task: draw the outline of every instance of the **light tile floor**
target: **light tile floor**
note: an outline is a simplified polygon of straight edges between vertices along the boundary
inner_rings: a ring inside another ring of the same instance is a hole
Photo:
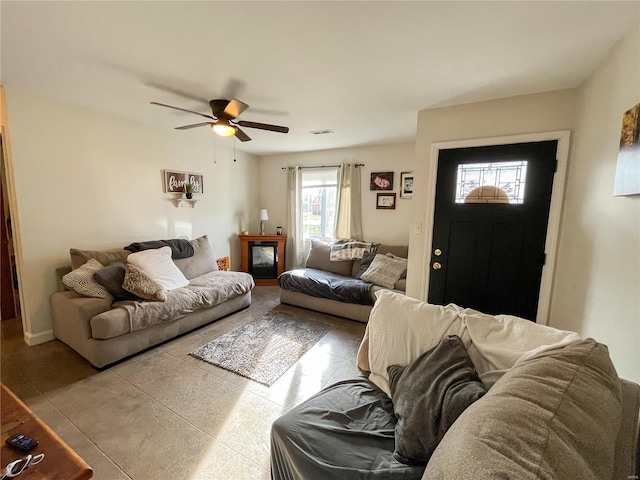
[[[292,407],[332,383],[356,375],[355,358],[364,330],[364,324],[289,306],[279,305],[278,287],[255,287],[251,307],[102,370],[97,370],[71,349],[57,340],[29,348],[24,342],[19,319],[1,322],[0,367],[1,380],[92,466],[97,480],[269,479],[269,432],[272,421]],[[275,307],[287,309],[305,319],[319,320],[331,326],[331,330],[273,385],[267,387],[190,356],[189,352],[219,336],[256,318]]]

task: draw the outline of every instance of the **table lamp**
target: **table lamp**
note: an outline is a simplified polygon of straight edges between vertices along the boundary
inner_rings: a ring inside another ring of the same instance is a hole
[[[260,229],[260,233],[261,235],[265,235],[264,228],[264,221],[268,220],[268,214],[267,209],[260,209],[259,211]]]

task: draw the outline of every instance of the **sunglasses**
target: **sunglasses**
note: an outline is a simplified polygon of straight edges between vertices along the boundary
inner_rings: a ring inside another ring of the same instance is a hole
[[[7,478],[12,478],[16,477],[29,467],[29,466],[39,464],[44,458],[44,452],[35,456],[29,455],[21,459],[16,460],[8,464],[5,470],[5,474],[0,477],[0,480],[3,480]]]

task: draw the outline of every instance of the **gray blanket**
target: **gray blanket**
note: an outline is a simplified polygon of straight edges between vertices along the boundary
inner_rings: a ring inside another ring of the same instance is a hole
[[[168,240],[159,240],[140,242],[135,242],[123,248],[133,253],[145,250],[161,248],[165,246],[170,246],[172,253],[172,259],[177,259],[188,258],[194,255],[194,249],[192,244],[188,240],[182,239],[172,239]]]
[[[383,392],[365,378],[361,377],[332,385],[292,409],[273,423],[271,433],[271,479],[276,480],[309,480],[314,479],[351,480],[420,480],[424,471],[424,465],[404,465],[393,457],[395,442],[394,431],[396,423],[391,399]]]
[[[316,297],[326,298],[343,302],[366,305],[373,305],[374,301],[371,295],[372,284],[356,278],[344,276],[321,270],[309,268],[287,271],[280,275],[279,280],[279,286],[283,289]]]
[[[167,292],[167,300],[163,302],[139,301],[127,301],[119,302],[118,306],[124,307],[129,313],[131,331],[140,330],[156,323],[175,320],[199,309],[217,305],[233,297],[247,293],[255,286],[251,275],[241,272],[219,271],[212,271],[191,280],[188,286]]]

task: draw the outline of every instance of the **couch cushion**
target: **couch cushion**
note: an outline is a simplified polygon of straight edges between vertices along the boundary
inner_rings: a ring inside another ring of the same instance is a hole
[[[361,276],[361,279],[387,288],[392,289],[407,267],[407,259],[394,256],[390,254],[385,255],[377,254],[367,269]]]
[[[103,265],[95,259],[89,259],[88,261],[76,269],[63,276],[62,281],[65,286],[84,296],[113,300],[112,294],[104,287],[94,280],[93,274],[102,269]]]
[[[101,263],[104,267],[115,261],[119,261],[126,262],[127,257],[131,252],[123,249],[119,250],[92,251],[88,250],[83,250],[72,248],[70,251],[70,256],[72,269],[75,269],[86,263],[90,259],[94,259]]]
[[[306,263],[306,267],[330,272],[345,276],[351,276],[353,260],[334,262],[330,262],[330,255],[331,243],[324,242],[316,240],[311,240],[311,248]]]
[[[395,428],[395,446],[394,457],[399,461],[407,464],[426,463],[447,431],[466,408],[485,394],[486,390],[480,380],[460,338],[454,335],[444,337],[436,347],[426,352],[408,366],[392,365],[388,367],[389,381],[397,424]]]
[[[122,285],[124,289],[143,299],[161,301],[166,301],[166,297],[165,288],[158,282],[149,275],[131,263],[127,263],[125,277]]]
[[[357,262],[359,266],[357,271],[352,275],[356,278],[360,279],[362,275],[366,272],[376,255],[376,250],[371,252],[365,252],[362,258],[359,263],[354,260],[354,268]]]
[[[215,260],[207,235],[205,235],[190,241],[194,249],[194,255],[191,257],[173,260],[175,264],[185,276],[189,280],[210,272],[218,270],[218,266]]]
[[[126,271],[126,267],[125,263],[117,261],[99,270],[93,274],[93,279],[111,293],[116,300],[133,300],[140,299],[136,295],[126,290],[122,286],[124,280]]]
[[[423,479],[493,479],[497,478],[582,480],[612,479],[615,443],[621,420],[620,384],[606,347],[589,338],[560,348],[544,351],[531,357],[523,357],[497,381],[485,396],[466,410],[447,433],[431,458],[424,475]]]
[[[160,284],[168,291],[186,286],[190,283],[183,274],[177,267],[171,258],[172,252],[170,247],[166,246],[158,249],[146,250],[134,253],[129,256],[127,262],[137,267]]]

